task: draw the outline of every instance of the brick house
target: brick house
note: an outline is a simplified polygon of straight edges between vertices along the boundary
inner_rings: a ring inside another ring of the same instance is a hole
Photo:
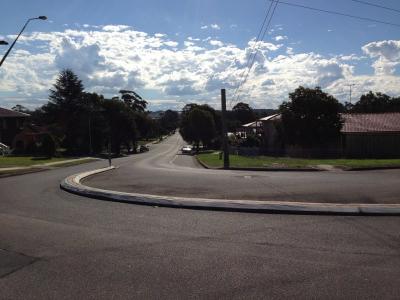
[[[30,115],[23,113],[3,108],[0,107],[0,142],[9,146],[11,146],[16,135],[23,129],[25,121]]]

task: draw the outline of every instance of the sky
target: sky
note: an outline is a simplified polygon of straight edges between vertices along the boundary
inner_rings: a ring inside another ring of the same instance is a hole
[[[0,20],[0,39],[11,43],[28,18],[44,15],[48,16],[48,21],[32,20],[0,69],[0,107],[11,108],[19,103],[31,109],[44,105],[60,70],[69,68],[79,76],[88,92],[95,92],[111,98],[122,89],[134,90],[148,101],[150,110],[180,109],[187,103],[209,104],[217,109],[220,105],[220,89],[226,88],[228,108],[240,101],[248,103],[254,108],[277,108],[299,86],[314,87],[319,86],[342,102],[349,101],[349,85],[353,83],[352,92],[353,102],[370,90],[396,96],[400,96],[400,2],[396,0],[364,0],[368,2],[396,9],[388,10],[350,0],[287,0],[278,4],[264,38],[259,41],[255,41],[271,2],[266,0],[172,0],[120,1],[90,0],[13,0],[2,3],[2,16]],[[308,6],[395,24],[389,25],[367,20],[360,20],[291,6],[286,3]],[[248,63],[254,55],[254,64],[245,82]],[[0,58],[9,47],[0,45]]]

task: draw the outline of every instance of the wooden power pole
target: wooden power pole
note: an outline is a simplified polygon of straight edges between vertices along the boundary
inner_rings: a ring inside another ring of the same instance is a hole
[[[221,89],[221,99],[222,117],[221,115],[222,121],[222,143],[223,149],[224,169],[229,169],[229,164],[230,166],[229,159],[229,148],[227,131],[226,120],[226,91],[225,89]]]

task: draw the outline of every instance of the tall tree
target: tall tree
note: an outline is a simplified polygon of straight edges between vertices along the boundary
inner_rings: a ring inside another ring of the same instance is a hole
[[[282,121],[285,139],[288,144],[293,144],[305,146],[313,146],[322,145],[334,141],[340,135],[340,131],[342,124],[340,113],[343,109],[342,105],[332,96],[324,92],[318,87],[313,89],[300,86],[294,92],[289,94],[290,100],[280,105],[279,109],[282,115]]]
[[[41,108],[45,116],[46,122],[49,124],[54,124],[57,128],[56,132],[60,135],[59,138],[63,140],[63,146],[73,153],[79,153],[84,152],[84,148],[87,148],[86,135],[87,131],[81,128],[88,128],[83,125],[84,117],[81,115],[85,113],[83,97],[84,89],[82,82],[74,72],[68,68],[60,72],[55,84],[50,91],[49,102]]]
[[[115,99],[105,100],[103,104],[104,112],[105,117],[108,125],[108,132],[106,140],[111,143],[112,151],[117,154],[119,154],[122,145],[124,144],[130,147],[134,145],[136,141],[137,135],[137,129],[135,119],[135,113],[122,102]]]
[[[143,112],[145,111],[147,106],[147,102],[139,95],[135,92],[130,90],[120,90],[119,93],[121,94],[121,98],[125,103],[128,106],[137,112]]]

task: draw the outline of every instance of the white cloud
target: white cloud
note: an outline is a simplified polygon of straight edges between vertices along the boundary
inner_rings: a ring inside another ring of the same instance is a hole
[[[20,48],[13,51],[0,70],[0,104],[12,107],[12,103],[19,103],[30,107],[43,104],[60,68],[72,68],[84,82],[86,90],[102,93],[107,97],[114,95],[121,89],[134,89],[140,94],[155,95],[149,97],[149,102],[158,108],[167,107],[181,108],[189,101],[196,101],[218,106],[220,88],[228,88],[228,94],[236,88],[246,72],[247,62],[255,55],[254,64],[247,81],[240,92],[240,100],[251,102],[256,107],[276,107],[299,85],[314,87],[318,85],[341,100],[347,100],[346,81],[358,84],[354,89],[354,97],[370,90],[379,91],[395,95],[400,95],[400,79],[391,72],[396,67],[398,59],[398,41],[371,42],[362,48],[366,55],[374,60],[373,65],[376,69],[381,68],[380,76],[355,74],[353,63],[367,58],[356,54],[342,54],[335,56],[325,56],[315,53],[299,53],[292,48],[275,43],[249,41],[245,47],[240,47],[230,44],[225,44],[210,37],[202,40],[192,36],[180,44],[162,33],[150,34],[117,25],[109,25],[114,27],[103,30],[105,26],[91,30],[68,29],[57,32],[29,32],[20,39]],[[170,100],[153,100],[166,98]]]
[[[213,46],[221,47],[225,44],[223,42],[216,40],[209,40],[209,44]]]
[[[204,25],[200,27],[200,28],[204,30],[205,29],[212,28],[210,29],[219,30],[222,28],[217,24],[211,24],[209,25]]]
[[[286,40],[289,38],[287,36],[279,35],[277,36],[275,36],[274,39],[275,41],[279,41]]]
[[[195,45],[195,43],[190,41],[184,41],[184,45],[187,47],[189,47]]]
[[[399,64],[400,56],[400,40],[383,40],[385,41],[372,42],[362,47],[362,50],[368,55],[373,58],[378,58],[373,64],[373,66],[377,75],[389,75],[394,73],[396,68]]]
[[[107,25],[102,27],[102,29],[105,31],[116,32],[123,31],[130,28],[130,26],[122,25]]]

